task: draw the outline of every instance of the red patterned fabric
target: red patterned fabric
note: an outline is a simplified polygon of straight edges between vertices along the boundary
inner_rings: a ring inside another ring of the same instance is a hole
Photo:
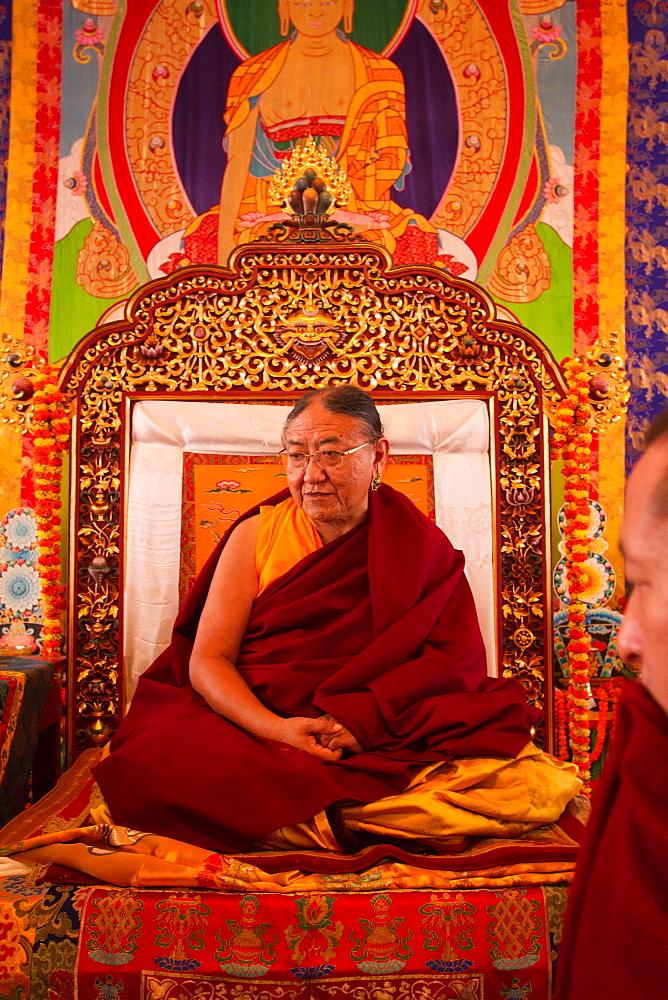
[[[233,894],[97,887],[34,886],[29,880],[15,879],[0,899],[0,989],[8,995],[87,1000],[194,1000],[241,997],[251,1000],[324,1000],[401,998],[405,1000],[480,1000],[487,998],[550,1000],[552,979],[552,961],[565,903],[565,889],[540,887],[453,891],[416,890],[393,894],[381,883],[365,893],[340,894],[333,884],[331,891],[275,897],[244,893]]]
[[[112,753],[94,772],[116,823],[218,850],[244,850],[277,829],[307,820],[338,800],[372,801],[406,787],[408,766],[458,756],[515,756],[526,744],[538,713],[527,706],[522,688],[516,681],[487,678],[484,649],[460,552],[455,551],[442,532],[409,501],[386,485],[371,495],[368,522],[313,553],[269,587],[256,599],[236,667],[263,702],[281,715],[315,717],[329,712],[354,734],[365,751],[330,765],[296,748],[251,735],[213,712],[189,684],[188,664],[199,617],[224,540],[205,566],[176,622],[172,645],[142,677],[129,713],[112,742]],[[285,491],[268,501],[275,504],[289,495]]]
[[[199,226],[191,233],[186,234],[184,241],[184,258],[188,263],[195,262],[199,264],[217,264],[218,213],[214,213],[205,216]],[[177,268],[180,262],[175,254],[171,255],[174,262],[174,268],[169,265],[163,265],[161,269],[168,273]]]
[[[34,167],[32,198],[32,225],[25,312],[24,338],[39,354],[48,355],[48,338],[51,291],[51,272],[54,249],[57,186],[59,162],[60,107],[61,97],[60,79],[62,50],[62,6],[57,4],[44,4],[39,6],[38,33]]]
[[[438,237],[437,232],[426,232],[413,225],[409,225],[402,234],[398,237],[392,258],[394,266],[402,266],[416,264],[431,264],[435,262],[439,254]]]
[[[665,997],[668,977],[668,909],[665,901],[668,888],[668,716],[639,682],[628,683],[620,699],[616,734],[596,798],[576,872],[571,905],[568,910],[557,997],[561,1000],[589,1000],[595,996],[609,1000],[626,1000],[630,997]]]
[[[577,5],[577,89],[575,127],[575,165],[574,209],[575,219],[573,253],[574,318],[575,323],[574,342],[576,351],[585,353],[598,338],[600,318],[598,289],[599,277],[599,168],[601,137],[602,58],[600,0]]]

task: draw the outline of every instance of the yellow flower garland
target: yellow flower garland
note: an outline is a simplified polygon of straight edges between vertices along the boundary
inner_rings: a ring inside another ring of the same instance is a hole
[[[60,548],[62,453],[68,448],[70,427],[66,398],[57,385],[57,369],[47,366],[33,379],[35,389],[31,424],[34,435],[33,474],[36,500],[35,507],[39,544],[38,564],[41,587],[41,598],[44,611],[41,654],[46,659],[58,657],[62,651],[63,638],[60,614],[64,606]]]
[[[566,556],[566,577],[569,600],[568,607],[569,640],[567,646],[569,662],[568,697],[567,701],[569,741],[573,761],[578,765],[588,794],[590,775],[590,737],[588,713],[589,686],[590,637],[586,629],[586,608],[581,595],[587,590],[588,578],[585,566],[589,551],[590,506],[589,501],[590,467],[592,434],[591,430],[590,375],[587,360],[577,357],[565,360],[562,365],[568,384],[568,393],[557,408],[553,444],[555,455],[562,454],[564,461],[565,496],[564,516],[565,520],[564,533]]]

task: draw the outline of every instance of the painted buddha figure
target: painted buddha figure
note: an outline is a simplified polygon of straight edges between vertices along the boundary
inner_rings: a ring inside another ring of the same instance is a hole
[[[221,188],[220,206],[195,221],[186,232],[186,254],[192,261],[225,263],[235,245],[258,236],[267,223],[285,217],[266,197],[270,178],[297,145],[311,135],[334,156],[350,180],[354,193],[345,211],[336,212],[334,218],[350,223],[370,239],[382,242],[392,253],[397,239],[411,221],[431,233],[436,231],[424,218],[390,200],[393,186],[401,187],[402,177],[411,169],[406,130],[404,80],[396,64],[352,42],[345,35],[352,30],[354,0],[278,0],[280,27],[287,40],[246,60],[233,74],[229,85],[225,115],[227,160]]]

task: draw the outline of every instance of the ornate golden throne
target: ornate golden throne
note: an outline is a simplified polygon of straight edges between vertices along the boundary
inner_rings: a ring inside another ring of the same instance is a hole
[[[486,458],[490,543],[489,670],[518,678],[546,715],[539,737],[550,750],[554,739],[548,414],[566,391],[559,366],[536,337],[504,316],[480,287],[433,267],[390,268],[387,252],[339,228],[303,225],[274,227],[270,240],[245,245],[233,253],[229,268],[186,268],[144,285],[129,300],[124,319],[98,326],[77,346],[62,368],[59,387],[72,400],[72,423],[67,632],[67,760],[99,751],[117,727],[132,683],[127,672],[129,575],[132,501],[133,414],[147,403],[281,407],[310,388],[350,382],[365,388],[389,411],[408,404],[471,403],[485,412],[490,430]],[[13,967],[13,988],[56,997],[75,989],[79,998],[180,997],[418,997],[548,996],[578,835],[571,830],[542,834],[547,864],[540,868],[535,839],[526,845],[526,863],[508,867],[498,850],[480,864],[471,853],[410,875],[393,858],[353,859],[349,874],[321,872],[316,881],[264,892],[260,879],[227,857],[219,863],[234,866],[235,879],[206,879],[194,887],[115,888],[53,866],[5,881],[0,907],[19,918],[16,935],[24,951]],[[87,801],[62,787],[48,805],[32,806],[19,830],[23,840],[55,829],[49,815],[56,811],[61,828],[82,823]],[[271,433],[258,455],[271,453]]]
[[[123,595],[132,409],[143,400],[216,401],[270,404],[292,402],[306,389],[351,382],[371,391],[379,403],[462,399],[483,401],[491,417],[490,470],[493,501],[493,570],[495,577],[496,670],[521,679],[533,701],[545,710],[545,743],[551,747],[553,713],[550,617],[550,504],[548,466],[547,410],[565,390],[559,368],[544,346],[528,331],[500,317],[481,288],[436,269],[390,269],[383,249],[343,235],[324,240],[323,230],[304,231],[299,242],[289,241],[287,231],[275,242],[254,244],[235,252],[231,273],[217,268],[186,269],[142,287],[129,301],[126,320],[97,328],[80,343],[62,368],[61,387],[75,399],[71,476],[72,532],[69,555],[68,740],[70,756],[87,746],[104,744],[115,728],[123,705]]]

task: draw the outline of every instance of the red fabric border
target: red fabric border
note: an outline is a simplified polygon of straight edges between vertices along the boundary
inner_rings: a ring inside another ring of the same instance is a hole
[[[194,1000],[198,997],[262,997],[272,1000],[288,997],[372,1000],[379,997],[444,1000],[459,997],[549,997],[551,981],[550,911],[540,887],[476,891],[467,895],[416,890],[395,894],[385,891],[345,894],[333,892],[309,897],[277,897],[247,893],[238,897],[202,891],[193,899],[172,894],[167,900],[145,889],[119,892],[99,886],[79,896],[80,942],[69,995],[85,1000],[107,997],[161,996],[164,1000]],[[65,991],[52,989],[51,996],[66,996]]]
[[[578,62],[576,96],[575,136],[574,227],[573,265],[574,299],[574,345],[577,352],[585,351],[598,339],[600,316],[598,297],[599,273],[598,255],[599,207],[600,114],[602,88],[602,66],[600,0],[590,0],[585,4],[577,4],[577,36]]]
[[[110,156],[113,167],[116,188],[122,200],[127,218],[132,220],[132,229],[141,253],[145,257],[160,238],[138,193],[130,167],[125,143],[126,125],[125,119],[127,87],[132,61],[148,20],[156,6],[155,0],[133,0],[130,10],[126,13],[114,54],[109,87],[107,129]],[[101,192],[96,179],[96,186],[99,196]],[[108,199],[106,191],[103,198]]]
[[[497,180],[491,192],[484,209],[475,224],[466,236],[467,243],[481,261],[489,249],[490,243],[498,231],[500,220],[517,181],[517,173],[521,158],[525,126],[524,122],[526,101],[526,92],[523,65],[513,23],[508,4],[502,4],[495,0],[478,0],[495,39],[504,64],[508,98],[506,124],[506,149]],[[530,171],[527,181],[531,185],[532,175]]]
[[[59,147],[61,92],[62,10],[61,4],[43,4],[39,4],[34,161],[32,200],[32,222],[28,269],[24,332],[25,343],[31,345],[44,357],[48,356],[49,317],[56,214],[56,198],[59,163]]]

